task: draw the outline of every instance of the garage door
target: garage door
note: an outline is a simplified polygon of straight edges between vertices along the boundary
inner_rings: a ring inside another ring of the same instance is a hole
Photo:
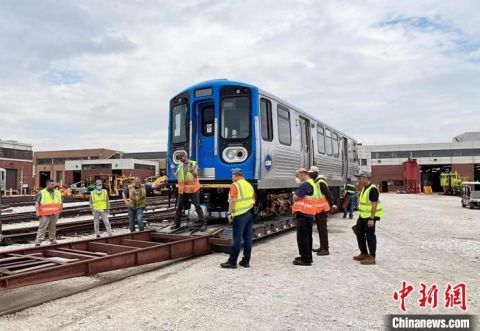
[[[17,184],[18,184],[17,179],[17,169],[6,169],[6,188],[8,191],[11,187],[13,190],[17,190],[18,189]]]

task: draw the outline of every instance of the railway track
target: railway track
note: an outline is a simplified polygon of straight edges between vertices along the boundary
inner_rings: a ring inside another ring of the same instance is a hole
[[[26,212],[3,214],[0,216],[0,220],[2,224],[9,224],[29,221],[38,219],[34,211],[30,212]],[[65,207],[62,212],[61,215],[62,218],[67,217],[72,217],[91,214],[91,210],[89,206],[85,205],[86,206],[75,206]],[[150,198],[147,203],[148,203],[147,210],[155,210],[168,207],[169,205],[168,199],[162,198]],[[110,215],[114,216],[118,214],[127,212],[127,208],[124,206],[123,201],[115,201],[111,203]],[[173,199],[170,203],[171,206],[174,206],[175,201]]]
[[[36,237],[38,226],[28,226],[19,228],[3,230],[2,232],[3,236],[2,244],[7,245],[15,243],[24,243],[33,241]],[[57,225],[57,236],[69,236],[93,232],[93,219],[79,221],[63,223],[59,222]],[[175,212],[174,208],[170,208],[170,209],[145,212],[145,222],[162,222],[165,220],[172,220],[175,216]],[[119,215],[109,218],[112,228],[118,228],[128,225],[128,215]],[[103,222],[100,222],[100,228],[104,227]]]

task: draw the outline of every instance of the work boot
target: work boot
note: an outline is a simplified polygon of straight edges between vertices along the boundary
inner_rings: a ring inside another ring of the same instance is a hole
[[[367,255],[367,257],[363,260],[359,262],[363,265],[375,265],[376,263],[375,257],[371,256],[372,255]]]
[[[353,215],[349,215],[349,218],[352,219],[353,219]]]
[[[170,229],[172,230],[175,230],[180,228],[180,224],[176,224],[172,226],[171,227]]]
[[[345,219],[347,215],[348,214],[344,214],[343,217]]]
[[[227,261],[228,262],[222,263],[220,264],[221,268],[234,269],[238,268],[237,267],[237,265],[235,264],[233,264]]]
[[[294,265],[301,266],[310,266],[313,264],[310,262],[305,262],[300,259],[295,259],[293,262]]]
[[[329,255],[329,250],[327,249],[321,249],[318,253],[317,251],[317,255],[320,256],[324,256]]]
[[[323,249],[320,247],[316,249],[312,249],[313,252],[317,252],[317,253],[321,251]]]
[[[101,236],[100,235],[96,235],[96,238],[100,238]]]
[[[361,253],[358,255],[353,257],[354,260],[358,261],[362,261],[366,259],[369,255],[367,254]]]
[[[52,245],[56,245],[57,243],[57,241],[50,241],[51,246]]]
[[[200,227],[200,231],[203,232],[205,232],[207,230],[207,226],[205,222],[203,222]]]
[[[248,261],[241,260],[239,263],[239,265],[245,268],[249,268],[250,266]]]
[[[40,247],[40,243],[35,243],[35,247]]]

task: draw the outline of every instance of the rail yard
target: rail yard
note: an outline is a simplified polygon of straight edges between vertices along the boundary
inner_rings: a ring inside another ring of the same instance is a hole
[[[98,274],[97,276],[74,278],[3,291],[0,301],[3,314],[17,312],[0,317],[1,330],[68,330],[197,329],[261,329],[266,330],[317,329],[321,319],[322,329],[337,330],[383,330],[383,316],[399,310],[400,303],[391,297],[400,288],[403,280],[420,288],[420,283],[436,283],[443,288],[449,283],[463,282],[469,284],[467,309],[478,309],[480,296],[477,277],[480,264],[480,242],[476,234],[480,231],[477,211],[459,208],[459,198],[436,195],[413,195],[389,194],[383,196],[384,208],[403,210],[381,222],[378,228],[379,241],[382,249],[375,267],[362,266],[350,258],[356,251],[354,236],[350,228],[354,223],[338,214],[330,219],[331,255],[326,257],[315,257],[312,269],[298,269],[289,262],[295,254],[295,233],[286,233],[255,245],[251,268],[232,272],[218,269],[218,265],[224,258],[222,253],[204,255],[194,258],[180,259]],[[425,309],[418,306],[418,293],[410,295],[406,303],[408,313],[422,313]],[[249,291],[230,293],[232,284],[245,287]],[[448,309],[439,306],[437,313],[448,313]],[[240,314],[230,315],[231,309],[239,309]],[[436,230],[435,238],[430,235],[433,226]],[[407,203],[414,208],[400,208]],[[422,217],[418,218],[418,210],[422,211]],[[130,319],[132,313],[138,318]],[[60,240],[60,245],[69,240]],[[4,246],[3,253],[9,252]]]

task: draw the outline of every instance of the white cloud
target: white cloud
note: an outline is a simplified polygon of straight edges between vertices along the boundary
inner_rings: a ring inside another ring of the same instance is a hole
[[[165,149],[169,99],[181,90],[199,81],[224,77],[256,84],[366,143],[448,141],[459,132],[478,130],[480,97],[477,91],[480,81],[479,40],[480,24],[476,17],[480,5],[473,1],[449,3],[404,1],[400,2],[312,1],[223,1],[216,4],[210,1],[149,1],[139,2],[121,1],[46,1],[38,2],[25,0],[0,2],[0,20],[8,23],[0,38],[4,51],[0,57],[0,138],[31,142],[36,149],[104,147],[128,151]]]

